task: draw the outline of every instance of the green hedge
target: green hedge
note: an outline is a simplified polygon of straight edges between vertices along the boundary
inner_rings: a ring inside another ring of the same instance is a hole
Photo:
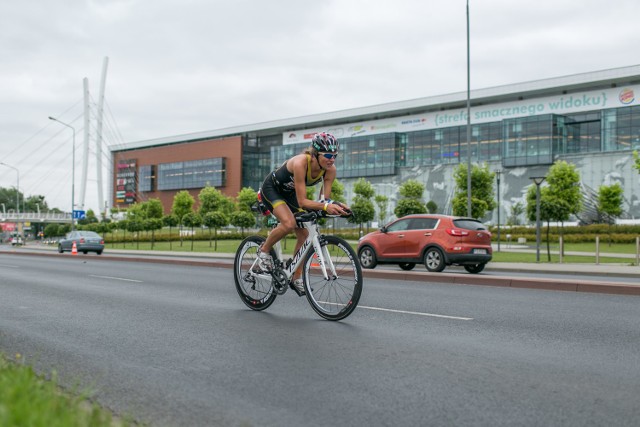
[[[640,236],[640,225],[615,225],[611,226],[600,224],[593,224],[586,226],[574,226],[561,228],[554,226],[550,228],[548,237],[551,242],[555,243],[559,241],[561,231],[565,243],[587,243],[595,241],[596,236],[599,236],[601,241],[608,241],[610,238],[612,243],[635,243],[637,237]],[[510,228],[501,228],[500,240],[503,242],[507,240],[506,234],[511,234],[511,243],[516,243],[519,238],[524,238],[529,242],[536,242],[536,232],[535,228],[527,227],[512,227]],[[541,241],[547,242],[547,225],[541,226]],[[491,227],[492,236],[492,240],[497,241],[497,227]]]
[[[211,238],[208,231],[196,231],[193,240],[198,241],[220,240],[241,240],[250,235],[259,235],[266,237],[268,230],[265,228],[256,232],[255,230],[246,230],[242,234],[240,230],[220,232],[215,237],[212,231]],[[114,233],[108,232],[102,236],[108,243],[113,244],[122,243],[149,242],[153,239],[150,232],[140,232],[138,238],[135,234],[128,232],[126,234],[121,231]],[[155,233],[154,242],[180,241],[180,235],[175,228],[170,235],[167,229]],[[356,240],[360,237],[357,229],[345,229],[333,234],[347,240]],[[193,236],[187,235],[183,235],[182,240],[187,241],[191,241]],[[326,234],[331,234],[331,230],[320,230]]]

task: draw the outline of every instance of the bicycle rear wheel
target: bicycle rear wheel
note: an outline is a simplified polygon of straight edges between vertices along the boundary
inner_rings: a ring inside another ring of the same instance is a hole
[[[250,274],[250,269],[258,264],[256,262],[258,249],[265,239],[259,236],[249,236],[240,245],[235,255],[234,268],[234,276],[236,289],[243,303],[253,310],[260,311],[269,307],[273,302],[277,296],[273,289],[271,277],[263,278]],[[275,255],[272,250],[272,258]]]
[[[346,241],[334,236],[320,236],[324,255],[328,254],[335,268],[337,276],[333,276],[327,261],[327,271],[330,280],[325,280],[315,250],[311,251],[305,259],[303,273],[304,284],[307,298],[314,311],[322,317],[328,320],[342,320],[351,314],[357,306],[362,290],[362,272],[356,253]]]

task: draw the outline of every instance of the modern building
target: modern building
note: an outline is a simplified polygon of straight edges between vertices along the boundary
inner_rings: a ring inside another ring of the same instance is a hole
[[[236,196],[241,187],[251,187],[257,190],[267,173],[292,155],[302,151],[316,132],[327,131],[340,138],[341,150],[337,163],[339,180],[345,187],[347,199],[352,199],[352,183],[362,176],[372,183],[377,192],[390,198],[390,219],[398,192],[398,186],[410,178],[426,184],[425,201],[434,200],[442,213],[450,213],[454,189],[453,172],[458,163],[467,163],[469,154],[473,163],[487,164],[492,171],[500,171],[501,183],[499,187],[501,222],[505,223],[515,202],[524,202],[527,189],[532,183],[529,177],[545,175],[556,159],[575,164],[582,178],[582,188],[585,198],[585,217],[592,216],[597,191],[600,186],[620,182],[624,190],[623,218],[640,218],[640,174],[633,167],[633,151],[640,149],[640,66],[620,68],[476,90],[471,91],[471,140],[467,141],[467,93],[462,92],[248,125],[123,144],[111,148],[113,169],[110,194],[114,206],[125,208],[133,202],[159,197],[168,213],[177,190],[187,189],[197,199],[198,192],[206,185],[215,186],[228,196]],[[486,220],[496,222],[496,211]]]

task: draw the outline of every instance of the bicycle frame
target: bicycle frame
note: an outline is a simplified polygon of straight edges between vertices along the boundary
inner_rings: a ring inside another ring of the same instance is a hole
[[[253,270],[257,262],[257,258],[249,270],[251,275],[265,279],[271,277],[279,270],[283,272],[286,277],[287,282],[290,282],[295,272],[311,249],[315,249],[323,276],[325,280],[333,279],[337,279],[338,276],[330,256],[327,251],[326,247],[322,246],[320,242],[320,235],[318,231],[317,219],[315,217],[309,220],[304,220],[304,217],[295,220],[309,232],[305,240],[293,256],[290,263],[285,264],[282,259],[282,248],[279,240],[274,246],[277,259],[274,260],[274,271],[270,275],[255,273]],[[331,278],[327,271],[327,266],[331,274]]]

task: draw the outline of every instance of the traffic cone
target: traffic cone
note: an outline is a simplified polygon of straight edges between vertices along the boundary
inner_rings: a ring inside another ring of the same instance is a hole
[[[73,255],[77,255],[78,254],[76,242],[74,241],[73,241],[71,254]]]

